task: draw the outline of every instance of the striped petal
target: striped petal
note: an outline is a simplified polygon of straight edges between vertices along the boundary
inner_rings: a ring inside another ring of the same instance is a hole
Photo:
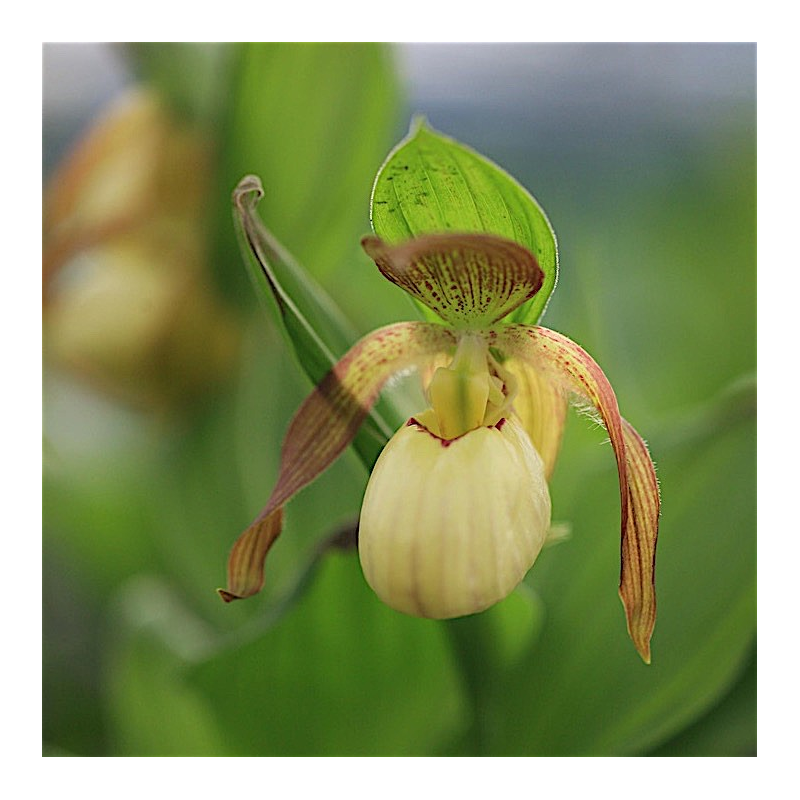
[[[385,276],[454,327],[464,329],[482,329],[503,318],[534,295],[541,287],[544,275],[532,253],[514,241],[488,234],[453,233],[425,235],[397,245],[390,245],[373,236],[362,238],[362,246]]]
[[[422,365],[455,347],[455,337],[450,330],[437,324],[420,322],[403,322],[390,325],[372,332],[359,341],[322,380],[297,411],[290,425],[283,443],[278,480],[265,508],[248,528],[241,534],[230,553],[228,565],[228,588],[218,592],[226,602],[251,596],[261,591],[264,580],[263,567],[265,556],[281,531],[282,509],[286,502],[331,465],[350,443],[387,380],[397,373]]]
[[[548,379],[546,375],[530,367],[518,358],[509,358],[501,365],[516,378],[517,392],[513,402],[513,409],[523,426],[544,463],[546,477],[549,482],[553,472],[560,448],[566,419],[567,397],[560,385]]]
[[[654,466],[644,442],[637,432],[620,415],[613,389],[600,368],[588,353],[566,337],[548,329],[523,325],[507,325],[490,332],[490,344],[505,354],[525,362],[563,390],[574,393],[597,409],[609,434],[618,465],[621,500],[621,572],[619,593],[625,609],[629,634],[645,663],[650,663],[650,642],[656,614],[655,579],[655,555],[660,505],[658,487]]]

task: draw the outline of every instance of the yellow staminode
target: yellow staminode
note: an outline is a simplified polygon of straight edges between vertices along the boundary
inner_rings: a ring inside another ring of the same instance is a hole
[[[453,439],[483,424],[490,392],[490,377],[487,364],[488,347],[482,337],[467,334],[461,338],[454,358],[449,367],[441,367],[436,370],[428,388],[428,392],[438,425],[437,434],[446,439]]]

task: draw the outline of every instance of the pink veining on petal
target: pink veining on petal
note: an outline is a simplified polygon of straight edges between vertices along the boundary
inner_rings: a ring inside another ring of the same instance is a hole
[[[621,512],[621,570],[619,592],[625,609],[629,633],[644,662],[650,662],[650,640],[655,622],[656,597],[655,592],[655,557],[660,507],[658,485],[652,460],[641,437],[620,414],[615,394],[605,375],[589,354],[565,336],[549,329],[523,325],[510,325],[497,328],[489,338],[501,352],[523,361],[563,389],[589,401],[600,413],[613,447],[619,474]]]
[[[517,243],[491,234],[463,233],[448,233],[422,236],[397,245],[390,245],[373,236],[365,237],[361,244],[385,277],[406,291],[449,323],[458,327],[481,328],[499,320],[536,294],[543,282],[544,275],[532,253]]]
[[[263,584],[263,560],[280,532],[280,512],[284,504],[331,465],[351,442],[387,380],[395,374],[437,358],[455,346],[455,336],[449,329],[437,324],[418,322],[403,322],[384,327],[365,336],[338,362],[307,398],[293,417],[283,443],[278,480],[265,507],[254,521],[240,536],[231,552],[228,568],[229,580],[236,584],[219,593],[228,601],[257,594]]]
[[[406,427],[411,427],[415,426],[421,433],[425,433],[439,442],[443,448],[447,448],[454,442],[468,435],[472,431],[468,431],[458,436],[450,438],[443,437],[435,433],[422,423],[412,416],[406,423]],[[500,431],[506,423],[506,418],[501,418],[498,422],[493,425],[485,426]]]

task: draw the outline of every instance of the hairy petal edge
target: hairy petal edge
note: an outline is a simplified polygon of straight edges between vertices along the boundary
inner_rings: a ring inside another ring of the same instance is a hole
[[[629,423],[621,417],[613,389],[600,368],[589,354],[565,336],[545,328],[523,325],[500,326],[490,333],[490,344],[506,355],[522,360],[565,390],[592,404],[600,414],[610,438],[618,466],[621,503],[621,571],[619,593],[625,609],[629,634],[643,660],[650,664],[650,641],[656,617],[655,574],[655,555],[660,507],[659,491],[654,466],[644,441]]]

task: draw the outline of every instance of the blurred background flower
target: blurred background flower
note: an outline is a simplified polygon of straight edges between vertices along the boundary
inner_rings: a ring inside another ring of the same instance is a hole
[[[123,94],[95,124],[51,178],[44,204],[44,242],[43,269],[47,356],[52,361],[121,400],[156,410],[198,401],[229,372],[237,355],[238,321],[224,309],[209,283],[207,221],[211,197],[209,148],[198,132],[174,119],[156,92],[135,88]]]
[[[755,44],[156,45],[50,45],[44,46],[44,506],[43,727],[46,753],[90,755],[750,754],[755,748]],[[551,487],[554,517],[571,522],[571,538],[544,552],[519,591],[486,614],[450,623],[409,619],[381,605],[365,585],[354,553],[319,546],[332,531],[356,517],[367,478],[358,460],[349,455],[294,502],[270,561],[264,597],[230,607],[215,597],[229,544],[255,514],[274,479],[285,422],[310,387],[245,275],[231,222],[230,193],[244,173],[259,174],[267,191],[259,211],[267,226],[340,305],[356,336],[384,323],[409,318],[411,308],[360,253],[373,177],[389,149],[405,133],[412,111],[498,162],[538,197],[559,236],[562,275],[544,322],[590,348],[623,399],[622,413],[647,435],[663,487],[658,613],[651,667],[643,667],[627,641],[615,588],[618,557],[614,467],[601,433],[570,423]]]

